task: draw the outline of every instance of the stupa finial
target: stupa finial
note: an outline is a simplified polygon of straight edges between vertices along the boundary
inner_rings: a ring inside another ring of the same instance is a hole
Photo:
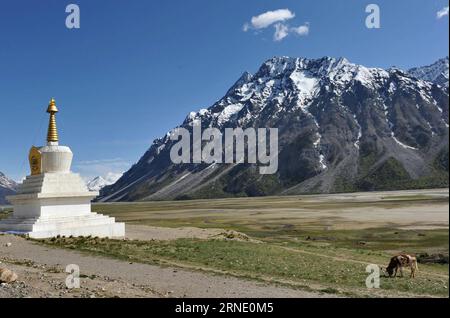
[[[50,115],[49,125],[48,129],[47,142],[57,142],[59,141],[56,123],[56,118],[55,114],[59,111],[58,110],[56,106],[55,100],[52,98],[48,106],[47,111]]]

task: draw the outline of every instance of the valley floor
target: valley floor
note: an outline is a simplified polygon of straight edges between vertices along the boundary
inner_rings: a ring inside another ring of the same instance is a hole
[[[88,238],[61,238],[37,241],[9,235],[0,235],[0,267],[6,267],[18,272],[18,282],[0,287],[0,297],[393,297],[448,297],[449,272],[448,261],[449,189],[434,190],[277,197],[184,201],[102,204],[94,205],[95,211],[107,214],[127,223],[127,240],[115,240]],[[381,278],[380,289],[368,289],[365,285],[367,264],[386,266],[391,256],[399,251],[418,255],[420,261],[418,278],[410,280],[407,269],[404,278]],[[64,268],[67,264],[78,264],[81,272],[81,289],[66,289]]]

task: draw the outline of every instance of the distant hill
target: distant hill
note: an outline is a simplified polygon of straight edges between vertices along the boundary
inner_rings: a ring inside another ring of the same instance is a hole
[[[5,197],[16,193],[17,186],[18,186],[16,182],[8,178],[1,172],[0,173],[0,205],[3,204],[7,204]]]
[[[87,182],[87,186],[90,192],[91,191],[99,191],[106,186],[113,184],[120,178],[122,174],[109,173],[104,179],[102,176],[98,176]]]

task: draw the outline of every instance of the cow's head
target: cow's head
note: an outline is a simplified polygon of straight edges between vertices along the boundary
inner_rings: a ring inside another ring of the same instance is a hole
[[[386,268],[386,272],[389,276],[390,278],[394,273],[394,267],[389,266]]]
[[[389,267],[385,268],[384,267],[380,267],[380,271],[383,275],[385,277],[390,277],[392,276],[394,272],[393,268]]]

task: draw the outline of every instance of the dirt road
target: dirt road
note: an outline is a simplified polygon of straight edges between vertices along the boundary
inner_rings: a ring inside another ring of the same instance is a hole
[[[19,276],[17,283],[0,285],[0,297],[232,297],[330,297],[330,295],[314,293],[223,276],[172,268],[166,268],[144,264],[140,264],[83,254],[73,251],[52,248],[40,245],[17,236],[5,235],[0,235],[0,267],[6,267],[16,272]],[[64,271],[68,264],[77,264],[80,269],[81,285],[79,289],[67,289],[65,283],[67,275]]]

